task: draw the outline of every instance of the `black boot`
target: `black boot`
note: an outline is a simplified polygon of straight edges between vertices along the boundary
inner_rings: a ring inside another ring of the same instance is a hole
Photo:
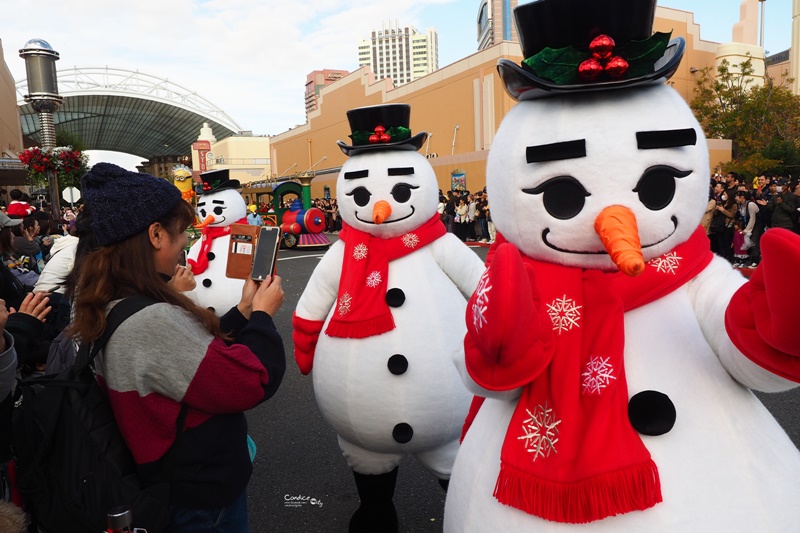
[[[358,492],[361,502],[359,507],[351,518],[349,526],[349,533],[398,533],[398,523],[396,511],[392,500],[399,468],[395,467],[392,471],[384,474],[374,475],[367,475],[353,472]]]

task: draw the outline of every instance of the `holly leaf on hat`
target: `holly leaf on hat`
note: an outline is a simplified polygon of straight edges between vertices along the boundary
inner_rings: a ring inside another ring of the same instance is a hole
[[[539,76],[560,85],[574,84],[579,82],[577,66],[589,56],[588,52],[570,46],[557,49],[546,47],[536,54],[524,60],[523,63],[529,67]]]
[[[356,131],[349,136],[352,140],[353,146],[369,144],[369,137],[374,134],[372,132]]]
[[[655,71],[655,63],[664,56],[668,44],[671,37],[671,33],[657,32],[647,39],[638,41],[631,41],[614,49],[614,53],[626,59],[630,65],[626,77],[637,77],[646,75]]]
[[[392,142],[397,142],[405,140],[411,137],[411,130],[407,128],[400,126],[394,126],[390,128],[386,132],[391,138]]]

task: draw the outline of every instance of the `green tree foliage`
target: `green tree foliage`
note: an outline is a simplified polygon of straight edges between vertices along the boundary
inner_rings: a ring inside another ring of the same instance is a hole
[[[784,76],[778,83],[767,75],[763,84],[756,83],[751,59],[747,58],[735,69],[724,59],[716,70],[716,75],[710,66],[700,71],[691,106],[708,138],[723,138],[732,140],[732,161],[724,166],[726,171],[736,171],[752,177],[760,172],[797,175],[800,171],[800,97],[792,93],[789,86],[791,80]]]

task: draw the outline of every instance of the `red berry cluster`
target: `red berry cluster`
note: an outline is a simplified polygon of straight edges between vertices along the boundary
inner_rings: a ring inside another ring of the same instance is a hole
[[[619,79],[623,77],[628,70],[629,66],[628,62],[622,57],[613,55],[613,50],[615,46],[615,41],[608,35],[602,34],[592,40],[589,46],[592,57],[583,61],[578,67],[578,74],[581,79],[588,82],[595,81],[605,72],[611,79]]]
[[[370,135],[368,140],[370,144],[381,143],[386,143],[391,141],[391,136],[386,133],[386,128],[379,124],[374,129],[374,134]]]

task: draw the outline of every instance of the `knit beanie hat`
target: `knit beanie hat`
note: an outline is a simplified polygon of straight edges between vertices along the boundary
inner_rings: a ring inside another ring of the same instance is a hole
[[[91,227],[98,245],[105,246],[122,241],[140,232],[173,210],[181,200],[181,192],[170,182],[145,173],[131,172],[111,163],[97,163],[81,180],[81,188],[83,196],[92,207],[92,220]]]

